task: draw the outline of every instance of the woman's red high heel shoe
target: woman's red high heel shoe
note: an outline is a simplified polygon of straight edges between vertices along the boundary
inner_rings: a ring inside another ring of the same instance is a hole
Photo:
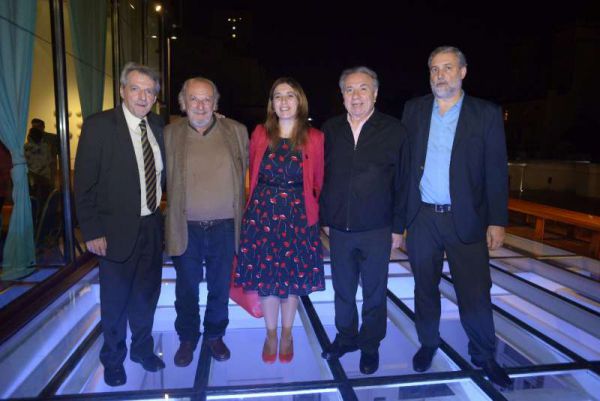
[[[274,363],[277,357],[277,330],[267,330],[267,336],[264,343],[262,353],[262,359],[264,363],[270,364]]]
[[[279,361],[282,363],[288,363],[292,361],[294,355],[293,340],[291,332],[291,328],[287,329],[282,327],[282,332],[279,344]]]

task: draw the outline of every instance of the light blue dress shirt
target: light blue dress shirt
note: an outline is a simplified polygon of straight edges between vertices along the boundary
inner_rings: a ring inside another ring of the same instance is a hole
[[[421,201],[431,204],[446,205],[452,204],[451,199],[449,185],[449,169],[450,165],[452,148],[458,121],[464,97],[464,92],[458,102],[454,105],[442,116],[439,112],[440,108],[435,98],[432,112],[424,172],[420,182]]]

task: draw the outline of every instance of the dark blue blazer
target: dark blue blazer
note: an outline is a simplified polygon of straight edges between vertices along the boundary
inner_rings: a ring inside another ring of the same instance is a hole
[[[106,259],[117,262],[125,261],[132,253],[139,232],[141,198],[140,179],[133,145],[122,107],[121,104],[115,108],[92,115],[84,121],[79,141],[75,163],[74,176],[75,203],[78,220],[83,239],[86,241],[105,236],[107,241],[107,252]],[[166,168],[162,120],[157,114],[149,113],[147,119],[160,148],[163,164]],[[161,184],[164,189],[166,171],[162,170]]]
[[[501,108],[488,101],[469,96],[465,94],[457,126],[452,149],[449,177],[453,216],[457,234],[462,241],[469,243],[485,239],[488,225],[506,226],[508,221],[508,173],[506,147]],[[402,121],[408,131],[410,155],[407,215],[407,225],[409,229],[421,205],[421,196],[419,186],[424,170],[434,98],[431,94],[408,101],[405,106]]]

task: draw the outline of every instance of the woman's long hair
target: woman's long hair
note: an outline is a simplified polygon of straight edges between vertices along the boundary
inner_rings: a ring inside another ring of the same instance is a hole
[[[267,117],[265,122],[265,126],[270,143],[270,148],[275,148],[278,144],[280,140],[280,131],[279,120],[273,106],[273,99],[275,88],[281,84],[288,84],[293,90],[298,101],[297,113],[290,140],[293,148],[301,148],[306,144],[308,136],[308,131],[310,127],[308,119],[308,103],[307,98],[301,86],[295,79],[288,77],[283,77],[276,80],[273,84],[270,90],[267,108]]]

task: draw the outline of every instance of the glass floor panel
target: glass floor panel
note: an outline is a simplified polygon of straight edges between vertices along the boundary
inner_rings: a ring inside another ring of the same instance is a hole
[[[543,260],[551,261],[555,265],[560,266],[568,270],[578,274],[595,280],[600,282],[600,260],[590,258],[582,256],[567,256],[563,257],[555,257],[543,258]]]
[[[196,350],[192,364],[185,368],[174,367],[173,357],[179,343],[174,327],[175,269],[168,265],[163,268],[163,284],[154,323],[156,351],[166,363],[166,369],[156,373],[148,373],[127,358],[124,365],[129,379],[126,386],[111,388],[104,385],[103,370],[97,359],[103,336],[98,335],[99,313],[97,274],[94,270],[40,313],[18,332],[0,345],[0,398],[35,397],[57,379],[59,395],[82,393],[93,398],[94,393],[147,391],[148,399],[166,399],[163,391],[192,388],[199,365],[200,346]],[[265,337],[264,321],[249,316],[242,308],[230,301],[230,323],[224,339],[232,351],[232,358],[225,362],[201,362],[201,369],[208,369],[208,399],[254,399],[304,401],[341,400],[341,394],[334,387],[323,389],[322,381],[341,380],[329,370],[329,364],[319,356],[322,350],[310,322],[319,319],[330,341],[336,337],[333,288],[328,278],[325,291],[310,294],[316,315],[300,306],[293,329],[295,354],[291,364],[263,364],[260,351]],[[538,373],[541,365],[562,363],[575,369],[582,365],[569,365],[571,358],[517,324],[520,320],[588,361],[600,361],[600,339],[576,329],[561,318],[532,304],[498,285],[493,285],[491,292],[494,304],[518,320],[494,314],[498,342],[497,359],[503,366],[520,367],[518,375],[509,369],[516,382],[510,390],[501,390],[508,400],[566,400],[599,399],[600,383],[596,374],[583,370]],[[387,334],[380,347],[380,369],[372,376],[361,375],[358,368],[360,352],[350,353],[339,359],[345,374],[360,400],[452,400],[489,399],[469,375],[483,376],[480,370],[461,371],[445,352],[437,351],[431,370],[418,376],[419,382],[394,384],[391,376],[414,375],[412,357],[418,348],[414,321],[388,298]],[[580,289],[562,283],[554,277],[545,276],[544,268],[558,266],[592,278],[599,268],[599,262],[527,240],[511,238],[507,247],[491,254],[493,264],[513,267],[511,272],[563,295],[565,291],[584,299]],[[445,342],[465,360],[469,361],[466,336],[461,326],[451,284],[442,279],[442,318],[440,332]],[[409,309],[413,309],[414,284],[406,254],[399,251],[391,256],[399,260],[389,264],[389,288]],[[206,305],[206,283],[200,283],[201,315]],[[285,384],[289,391],[259,392],[262,385],[277,389],[278,384]],[[365,386],[371,376],[385,385]],[[452,380],[436,380],[445,372],[452,372]],[[356,298],[359,311],[362,305],[362,292],[359,287]],[[530,258],[531,254],[545,255],[541,262]],[[573,274],[575,281],[589,279]],[[330,266],[326,265],[326,274],[330,277]],[[448,275],[448,265],[444,262],[444,270]],[[327,387],[340,382],[328,382]],[[524,249],[522,256],[517,249]],[[439,375],[428,378],[430,373]]]
[[[517,250],[521,250],[531,254],[537,257],[542,256],[558,256],[573,255],[573,253],[571,252],[554,247],[545,244],[520,237],[507,233],[505,239],[504,243],[508,246]]]
[[[577,354],[583,358],[589,360],[600,360],[600,339],[595,337],[567,322],[559,317],[552,314],[523,299],[512,294],[498,286],[494,286],[499,290],[492,297],[493,303],[514,316]]]
[[[58,268],[37,268],[35,272],[27,276],[17,280],[21,282],[29,282],[33,283],[42,281],[49,277],[58,271]]]
[[[367,387],[356,387],[355,390],[359,401],[388,400],[410,400],[414,401],[421,400],[456,401],[491,400],[472,380],[464,379],[465,380],[446,381],[442,381],[434,383],[413,383],[398,385],[387,385]]]
[[[163,266],[162,273],[162,279],[163,281],[168,280],[176,280],[176,272],[175,268],[171,265],[172,266]]]
[[[569,372],[560,372],[529,374],[513,376],[514,383],[510,390],[503,392],[503,395],[510,401],[530,400],[543,401],[555,401],[560,400],[577,401],[600,400],[600,377],[589,371],[571,371]]]
[[[20,284],[16,285],[12,285],[1,291],[0,292],[0,308],[2,308],[26,292],[30,290],[33,286],[33,284]]]
[[[555,268],[537,260],[526,258],[513,259],[514,258],[495,260],[490,263],[521,278],[529,282],[537,285],[549,291],[553,292],[578,304],[600,313],[600,283],[582,283],[581,287],[588,286],[595,287],[589,297],[583,294],[576,289],[572,288],[568,285],[558,281],[560,277],[551,275],[551,270]],[[591,298],[595,296],[598,300]],[[588,280],[583,277],[582,280]]]
[[[0,346],[0,369],[3,373],[0,377],[0,398],[17,397],[30,397],[37,396],[48,384],[53,376],[73,352],[99,323],[100,317],[97,288],[94,284],[97,278],[97,271],[92,271],[77,284],[61,296],[17,333]]]
[[[338,390],[336,389],[325,389],[317,390],[291,391],[280,392],[260,393],[248,393],[241,396],[228,395],[224,396],[220,395],[208,395],[206,400],[221,400],[225,399],[230,400],[245,400],[250,399],[272,401],[341,401],[342,399]]]
[[[127,376],[127,381],[125,385],[117,387],[111,387],[105,384],[103,376],[104,369],[97,358],[102,344],[102,337],[98,338],[81,359],[56,394],[62,395],[69,394],[80,394],[165,389],[189,388],[193,387],[200,346],[194,353],[194,362],[189,366],[185,368],[176,367],[173,362],[173,356],[179,345],[179,341],[175,332],[162,332],[152,331],[155,342],[155,351],[165,362],[166,368],[157,372],[148,372],[143,369],[140,364],[132,362],[127,356],[124,365]],[[130,332],[127,337],[130,338]]]
[[[328,380],[333,379],[325,361],[321,357],[321,349],[316,341],[311,341],[302,325],[301,320],[297,314],[292,331],[294,342],[294,359],[289,363],[281,363],[277,361],[272,364],[266,364],[262,361],[261,354],[266,334],[264,324],[260,322],[262,327],[253,329],[228,327],[227,333],[224,339],[231,351],[231,359],[224,362],[211,361],[211,367],[208,386],[232,386],[258,384],[271,384],[306,381]],[[241,311],[248,317],[246,311]]]
[[[412,357],[418,348],[417,340],[406,335],[406,328],[400,327],[388,318],[386,336],[381,343],[379,351],[380,357],[379,370],[372,375],[364,375],[359,371],[360,351],[345,354],[340,360],[347,376],[351,378],[385,376],[392,375],[413,374],[412,365]],[[319,297],[314,296],[316,292],[310,295],[318,316],[326,331],[330,342],[334,341],[336,335],[334,306],[333,302],[334,294],[332,290],[318,293]],[[359,328],[362,321],[361,317],[362,299],[360,286],[357,293],[357,305],[359,320]],[[414,332],[414,326],[411,321],[410,333]],[[327,288],[332,288],[330,281],[326,283]]]
[[[567,348],[573,351],[583,358],[589,360],[600,360],[600,339],[593,336],[562,319],[527,301],[513,294],[499,285],[493,284],[491,290],[492,302],[501,308]],[[401,290],[397,289],[397,284],[391,280],[390,289],[405,302],[412,305],[412,293],[414,286],[414,281],[411,277],[408,281],[404,280]],[[502,259],[494,260],[492,264],[500,264],[509,261],[514,261],[518,263],[525,263],[529,261],[538,262],[527,258],[520,259]],[[448,264],[444,261],[444,273],[449,274]],[[401,262],[406,269],[410,269],[410,264],[406,262]],[[405,298],[400,297],[398,293],[411,295]]]
[[[496,359],[502,365],[507,367],[528,366],[543,364],[570,362],[571,360],[561,353],[535,336],[495,313],[494,318],[497,340]],[[456,303],[442,295],[441,304],[440,336],[467,361],[471,361],[468,352],[468,340],[461,323]],[[400,298],[414,312],[414,300],[413,295],[414,281],[404,279],[398,285],[395,278],[389,280],[388,288]],[[500,288],[493,289],[492,293],[506,293]]]

